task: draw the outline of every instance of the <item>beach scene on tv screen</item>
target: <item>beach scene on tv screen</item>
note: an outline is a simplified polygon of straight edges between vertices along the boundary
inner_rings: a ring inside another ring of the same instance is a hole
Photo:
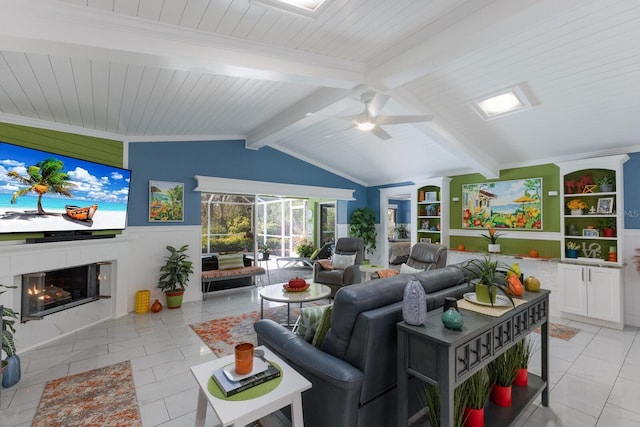
[[[130,179],[130,171],[119,168],[0,142],[0,233],[13,233],[20,232],[116,230],[125,228]]]

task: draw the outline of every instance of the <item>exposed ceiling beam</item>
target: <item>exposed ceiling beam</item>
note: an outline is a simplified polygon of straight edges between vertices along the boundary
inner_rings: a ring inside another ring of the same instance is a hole
[[[396,88],[434,71],[448,63],[477,50],[482,46],[486,46],[509,37],[556,15],[563,14],[580,6],[583,0],[523,0],[515,2],[508,0],[485,1],[477,2],[475,10],[465,9],[466,17],[462,17],[452,14],[442,22],[436,22],[437,26],[427,28],[413,37],[413,42],[406,41],[395,49],[389,49],[390,55],[378,58],[375,63],[368,64],[367,81],[389,88]],[[447,28],[440,28],[445,24]]]
[[[92,8],[74,6],[66,3],[43,0],[0,0],[0,49],[13,51],[46,54],[56,56],[82,57],[105,62],[115,61],[180,70],[310,85],[349,89],[363,81],[364,64],[352,61],[311,54],[162,23],[132,17],[117,15]]]
[[[435,116],[431,122],[413,124],[413,126],[431,140],[447,151],[458,156],[463,156],[473,169],[488,178],[494,178],[499,176],[500,169],[497,163],[492,158],[482,151],[477,148],[477,144],[468,140],[458,133],[450,123],[446,123],[442,118]],[[425,115],[431,110],[406,90],[401,87],[392,91],[391,95],[395,101],[405,107]]]

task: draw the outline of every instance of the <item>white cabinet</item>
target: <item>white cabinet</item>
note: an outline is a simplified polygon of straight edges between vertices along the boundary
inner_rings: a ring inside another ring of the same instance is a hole
[[[560,291],[561,295],[560,302],[560,309],[567,318],[619,328],[624,326],[622,291],[622,269],[614,267],[601,267],[572,264],[559,263],[558,267]]]

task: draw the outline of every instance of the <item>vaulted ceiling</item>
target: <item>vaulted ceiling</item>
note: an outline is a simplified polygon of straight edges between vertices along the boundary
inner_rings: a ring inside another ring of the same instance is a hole
[[[638,151],[640,100],[640,2],[629,0],[333,0],[313,19],[267,7],[253,0],[0,0],[0,121],[25,124],[136,141],[244,138],[250,150],[269,146],[367,186],[473,172],[495,178],[500,169],[596,155]],[[390,96],[380,114],[433,115],[433,121],[381,126],[392,138],[383,141],[371,133],[353,129],[348,122],[329,117],[355,115],[365,110],[360,95],[372,91]],[[474,111],[469,101],[514,86],[525,92],[533,107],[520,113],[487,121]]]

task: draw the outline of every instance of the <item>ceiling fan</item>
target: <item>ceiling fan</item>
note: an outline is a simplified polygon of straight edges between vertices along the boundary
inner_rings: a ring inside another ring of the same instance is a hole
[[[353,124],[353,128],[364,131],[369,131],[377,137],[383,140],[387,140],[391,138],[390,134],[379,126],[384,125],[406,124],[413,123],[431,121],[434,117],[431,115],[380,115],[379,113],[389,100],[390,96],[372,91],[367,91],[361,95],[361,100],[365,106],[364,110],[361,114],[346,116],[328,116],[341,120],[347,121]]]

